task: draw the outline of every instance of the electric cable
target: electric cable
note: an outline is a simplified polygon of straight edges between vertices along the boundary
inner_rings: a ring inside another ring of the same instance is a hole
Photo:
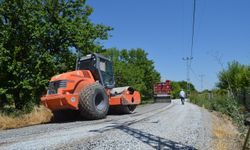
[[[193,51],[194,39],[195,29],[195,25],[196,11],[196,0],[194,0],[193,3],[193,16],[192,27],[192,31],[191,46],[191,53],[190,58],[193,58]]]

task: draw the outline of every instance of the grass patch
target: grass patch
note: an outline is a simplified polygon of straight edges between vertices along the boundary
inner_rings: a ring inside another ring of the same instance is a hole
[[[46,123],[50,121],[53,115],[51,111],[45,107],[44,106],[40,106],[38,107],[34,107],[34,108],[30,113],[24,114],[25,113],[18,114],[16,113],[20,113],[19,111],[13,112],[4,113],[0,113],[0,129],[7,129],[16,128],[33,125],[37,124]]]
[[[213,149],[218,150],[226,150],[233,149],[231,150],[237,149],[241,149],[242,141],[240,138],[240,136],[237,130],[233,125],[229,117],[220,113],[216,112],[212,114],[212,122],[213,120],[212,133],[214,138],[213,143]]]

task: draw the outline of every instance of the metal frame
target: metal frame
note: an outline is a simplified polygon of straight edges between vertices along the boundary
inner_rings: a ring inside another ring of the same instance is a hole
[[[104,86],[109,89],[111,89],[115,87],[114,73],[112,76],[113,81],[114,81],[113,85],[109,85],[105,86],[105,85],[102,75],[100,68],[100,59],[102,59],[106,61],[111,62],[112,66],[112,71],[113,69],[113,65],[110,59],[107,58],[101,55],[96,53],[92,53],[92,54],[87,55],[81,58],[77,63],[77,70],[79,70],[79,66],[81,61],[84,60],[92,59],[95,58],[95,60],[96,66],[95,66],[98,72],[100,79],[100,81],[99,82]]]

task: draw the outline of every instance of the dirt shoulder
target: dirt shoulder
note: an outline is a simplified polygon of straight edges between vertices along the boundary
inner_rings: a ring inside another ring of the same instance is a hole
[[[234,126],[231,120],[227,116],[217,112],[213,112],[211,113],[213,125],[212,126],[213,141],[212,144],[213,144],[212,149],[219,150],[231,150],[242,149],[242,140],[244,140],[240,138],[240,134],[236,126]]]

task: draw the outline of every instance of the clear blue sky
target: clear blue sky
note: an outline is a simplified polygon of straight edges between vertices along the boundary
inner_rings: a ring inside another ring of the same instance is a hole
[[[160,72],[163,79],[168,79],[177,81],[182,80],[186,80],[186,66],[182,58],[190,55],[193,0],[120,0],[90,0],[86,2],[95,9],[90,18],[94,23],[99,23],[113,27],[115,29],[109,34],[113,36],[108,41],[101,41],[105,48],[115,47],[120,49],[124,48],[128,49],[133,48],[143,48],[149,55],[147,56],[155,62],[156,70]],[[194,71],[190,73],[191,77],[191,81],[199,91],[201,88],[199,74],[204,74],[204,88],[213,89],[217,80],[217,74],[222,68],[220,64],[216,61],[215,56],[221,57],[221,61],[226,66],[228,62],[236,60],[243,64],[250,64],[250,0],[197,0],[195,32],[195,36],[193,54],[194,59],[192,63],[192,67]]]

